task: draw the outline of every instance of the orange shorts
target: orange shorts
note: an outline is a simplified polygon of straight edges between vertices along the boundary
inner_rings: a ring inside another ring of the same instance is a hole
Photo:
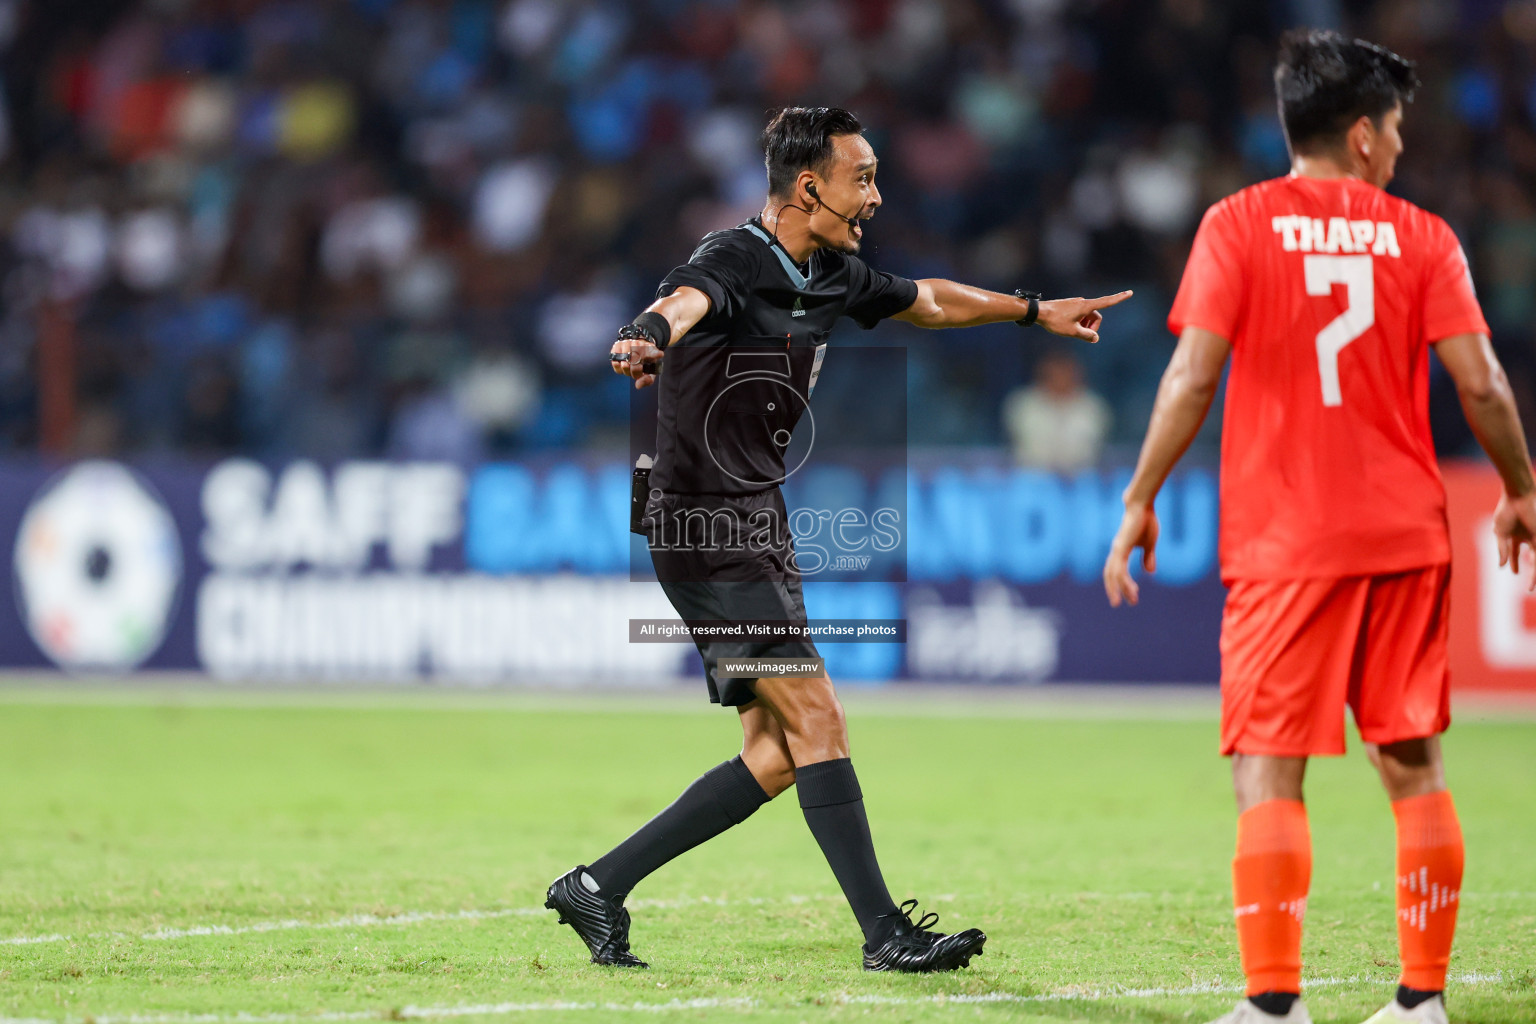
[[[1221,752],[1282,756],[1339,755],[1345,752],[1344,707],[1351,707],[1362,739],[1375,745],[1441,734],[1449,725],[1448,623],[1450,566],[1441,565],[1387,575],[1322,579],[1233,581],[1226,601],[1221,634],[1222,676]]]

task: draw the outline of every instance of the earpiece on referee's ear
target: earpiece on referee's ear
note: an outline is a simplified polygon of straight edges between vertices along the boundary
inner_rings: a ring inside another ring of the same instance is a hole
[[[806,191],[809,196],[819,201],[818,189],[814,183],[808,183],[806,186]]]

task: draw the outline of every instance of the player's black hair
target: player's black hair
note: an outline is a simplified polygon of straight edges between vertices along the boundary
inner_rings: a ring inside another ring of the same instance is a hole
[[[825,177],[832,158],[834,136],[862,133],[862,125],[854,114],[842,108],[830,107],[786,107],[774,113],[761,136],[771,196],[787,199],[792,194],[794,180],[800,171],[808,168]]]
[[[1332,30],[1295,29],[1284,34],[1280,42],[1280,54],[1274,77],[1280,117],[1288,144],[1293,153],[1313,151],[1337,145],[1348,128],[1363,115],[1377,122],[1399,102],[1409,103],[1420,84],[1414,63],[1378,45],[1359,39],[1350,39]]]

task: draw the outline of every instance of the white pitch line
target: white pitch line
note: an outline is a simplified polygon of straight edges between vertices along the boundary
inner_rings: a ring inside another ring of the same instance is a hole
[[[1052,993],[1029,995],[1009,993],[963,994],[907,997],[903,996],[866,995],[845,997],[842,1001],[852,1004],[899,1005],[1017,1003],[1076,1001],[1103,1001],[1121,998],[1145,998],[1184,997],[1215,994],[1236,994],[1245,991],[1245,985],[1228,985],[1214,981],[1182,987],[1131,987],[1115,986],[1097,989],[1068,989]],[[1353,975],[1346,977],[1331,977],[1303,980],[1304,992],[1319,988],[1361,985],[1391,986],[1396,978]],[[1470,973],[1452,976],[1447,980],[1458,985],[1483,985],[1502,981],[1502,972],[1490,973]]]
[[[357,914],[322,920],[283,919],[236,926],[218,924],[196,925],[178,928],[165,927],[141,933],[117,932],[96,932],[78,936],[51,934],[0,938],[0,946],[22,946],[109,938],[154,941],[210,936],[230,936],[310,929],[319,930],[407,925],[428,922],[486,920],[514,917],[541,916],[551,912],[540,906],[480,910],[474,909],[450,912],[414,911],[391,915]],[[697,906],[750,906],[799,905],[837,899],[834,894],[718,899],[706,896],[671,899],[640,899],[627,902],[629,909],[684,909]],[[1160,892],[1094,892],[1089,891],[1033,896],[1028,898],[1064,902],[1080,899],[1139,901],[1146,900],[1206,900],[1203,894]],[[1524,892],[1462,893],[1462,903],[1484,899],[1536,899],[1536,893]],[[951,893],[933,896],[929,903],[952,903],[957,897]]]
[[[0,1024],[302,1024],[364,1020],[441,1019],[471,1016],[508,1016],[527,1013],[582,1011],[653,1013],[712,1009],[751,1010],[760,1007],[763,1001],[751,998],[700,998],[662,1002],[606,1003],[565,1001],[492,1003],[308,1013],[156,1014],[94,1015],[87,1017],[39,1018],[0,1017]],[[1095,989],[1069,989],[1053,993],[1026,995],[1004,992],[920,996],[848,995],[832,994],[815,997],[817,1005],[933,1006],[937,1007],[1060,1002],[1098,1002],[1118,999],[1173,998],[1243,992],[1242,986],[1211,982],[1182,987],[1114,987]],[[1303,990],[1361,985],[1390,986],[1394,978],[1357,975],[1305,980]],[[1502,973],[1468,973],[1448,979],[1459,986],[1502,982]]]
[[[498,910],[473,910],[454,912],[412,912],[389,916],[368,914],[352,915],[321,921],[308,921],[293,919],[258,922],[245,926],[202,925],[179,928],[163,928],[135,935],[122,932],[99,932],[86,934],[80,939],[129,938],[153,941],[192,937],[221,935],[225,936],[305,929],[328,929],[417,923],[429,921],[472,920],[531,915],[543,912],[542,908],[509,908]],[[25,945],[75,940],[71,935],[53,935],[0,938],[0,945]]]
[[[241,1012],[233,1014],[150,1014],[92,1015],[88,1017],[40,1018],[0,1018],[0,1024],[287,1024],[363,1020],[430,1019],[486,1015],[508,1015],[533,1012],[594,1011],[656,1013],[708,1009],[747,1009],[756,1005],[756,1000],[741,998],[734,999],[698,998],[654,1003],[640,1002],[631,1003],[558,1001],[527,1003],[512,1002],[428,1007],[408,1006],[382,1010],[334,1011],[303,1014],[270,1014]]]
[[[12,937],[0,940],[0,945],[25,945],[68,941],[70,937],[65,935],[53,934],[49,935]]]
[[[238,926],[214,924],[174,928],[165,927],[143,933],[107,932],[88,933],[78,939],[127,938],[154,941],[207,936],[228,936],[308,929],[335,929],[406,925],[424,922],[491,919],[548,915],[553,912],[541,906],[448,912],[416,911],[392,915],[358,914],[317,921],[290,919],[257,922]],[[692,897],[668,900],[658,899],[628,901],[627,906],[632,909],[682,909],[697,906],[755,906],[789,904],[796,905],[837,898],[831,895],[808,896],[792,895],[778,898],[749,897],[729,900],[706,897]],[[73,941],[77,937],[61,934],[0,938],[0,946],[16,946]]]
[[[410,912],[394,915],[357,914],[316,922],[294,919],[260,922],[243,926],[206,925],[183,928],[164,928],[140,934],[139,938],[151,941],[213,935],[237,935],[301,929],[328,929],[354,927],[374,927],[384,925],[402,925],[429,921],[476,920],[532,915],[544,911],[533,908],[508,908],[497,910],[469,910],[454,912]]]

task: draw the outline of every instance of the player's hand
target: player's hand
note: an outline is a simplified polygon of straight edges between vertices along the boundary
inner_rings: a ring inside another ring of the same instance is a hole
[[[1155,550],[1159,535],[1159,524],[1152,506],[1127,506],[1102,572],[1105,589],[1112,607],[1119,607],[1123,601],[1135,606],[1139,600],[1139,586],[1132,577],[1129,564],[1132,553],[1138,547],[1143,550],[1143,566],[1149,572],[1154,572],[1156,567]]]
[[[1506,493],[1500,499],[1495,511],[1493,520],[1500,558],[1500,567],[1508,565],[1513,573],[1519,574],[1521,567],[1521,546],[1528,546],[1536,558],[1536,494],[1529,494],[1522,497],[1511,497]],[[1533,575],[1530,589],[1536,592],[1536,575]]]
[[[1050,332],[1060,336],[1073,337],[1092,343],[1099,341],[1098,329],[1104,319],[1100,310],[1119,304],[1134,295],[1130,289],[1118,293],[1093,299],[1075,298],[1040,301],[1036,322]]]
[[[637,389],[649,386],[656,381],[655,370],[666,353],[644,338],[628,339],[622,338],[614,342],[610,350],[610,359],[614,372],[633,378]]]

